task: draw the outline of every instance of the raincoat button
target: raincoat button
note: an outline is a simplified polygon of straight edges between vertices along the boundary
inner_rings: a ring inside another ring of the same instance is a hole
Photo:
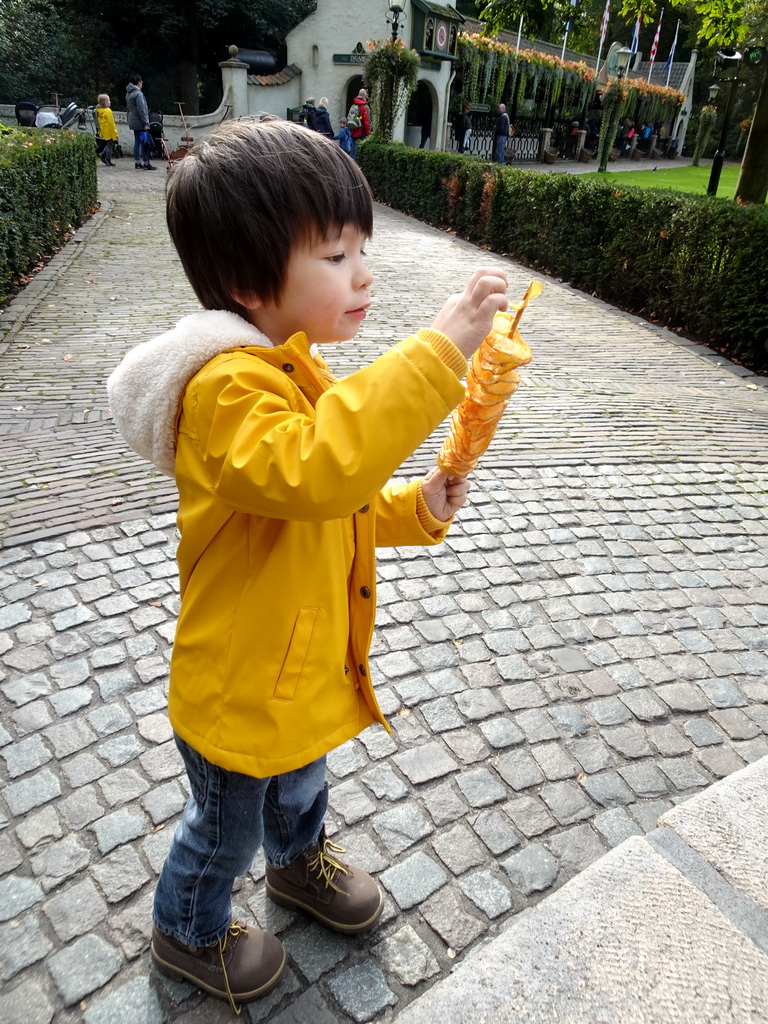
[[[348,674],[350,670],[348,666],[345,666],[344,669],[345,674]]]
[[[290,373],[294,372],[294,368],[293,364],[289,363],[284,363],[286,364],[283,364],[282,368],[285,372]]]
[[[361,597],[366,598],[370,598],[371,592],[369,588],[365,586],[360,588]]]
[[[364,677],[366,676],[366,672],[365,668],[362,664],[360,665],[359,666],[359,670],[360,674]]]
[[[367,502],[359,511],[362,513],[364,513],[368,511],[370,506]]]

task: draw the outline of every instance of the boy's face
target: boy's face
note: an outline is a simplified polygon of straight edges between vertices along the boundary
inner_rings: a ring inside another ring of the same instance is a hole
[[[278,303],[264,302],[253,297],[238,300],[249,308],[249,320],[277,346],[296,333],[303,330],[310,342],[319,344],[349,340],[355,336],[371,303],[370,288],[373,278],[364,261],[364,246],[366,238],[355,226],[346,225],[337,239],[304,243],[295,249],[289,258],[283,291]]]

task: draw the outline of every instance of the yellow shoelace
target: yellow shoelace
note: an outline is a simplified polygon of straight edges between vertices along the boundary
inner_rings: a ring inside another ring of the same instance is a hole
[[[349,869],[333,855],[345,853],[345,849],[326,838],[315,857],[308,864],[308,869],[315,873],[315,878],[324,880],[326,888],[331,888],[337,892],[341,891],[334,881],[338,872],[349,876]]]
[[[235,1014],[239,1016],[242,1010],[242,1005],[238,1006],[235,1001],[231,990],[225,963],[224,958],[224,953],[226,949],[229,937],[236,938],[241,934],[247,932],[247,927],[234,920],[223,938],[219,940],[218,944],[221,964],[225,986],[230,1005]]]

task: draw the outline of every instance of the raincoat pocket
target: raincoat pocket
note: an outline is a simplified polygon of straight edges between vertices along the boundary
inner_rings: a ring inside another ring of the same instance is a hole
[[[276,699],[289,701],[294,699],[311,641],[318,612],[318,608],[303,607],[299,609],[293,629],[288,649],[275,688],[273,695]]]

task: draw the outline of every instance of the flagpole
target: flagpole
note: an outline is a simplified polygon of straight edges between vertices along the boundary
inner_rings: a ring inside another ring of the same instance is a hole
[[[522,27],[523,23],[523,15],[521,14],[519,21],[518,33],[517,36],[516,57],[518,56],[519,52],[520,43]]]
[[[650,83],[658,46],[662,21],[663,20],[664,8],[662,7],[660,16],[653,42],[650,57],[648,77],[647,81]]]
[[[680,19],[678,19],[677,24],[676,31],[669,57],[667,70],[666,85],[668,88],[670,80],[672,63],[674,56],[679,31]]]
[[[606,5],[601,22],[600,39],[595,71],[596,79],[599,72],[601,55],[604,43],[607,36],[608,23],[610,15],[610,0],[606,0]]]

